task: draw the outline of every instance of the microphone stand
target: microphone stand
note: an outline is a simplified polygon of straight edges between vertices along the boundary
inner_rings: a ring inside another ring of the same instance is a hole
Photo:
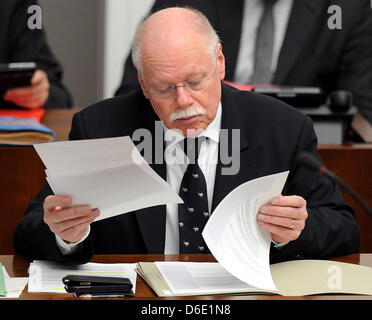
[[[370,207],[364,202],[356,192],[341,179],[331,171],[324,167],[322,163],[311,153],[306,151],[303,151],[298,155],[297,160],[300,164],[311,170],[316,172],[320,175],[324,175],[333,180],[352,196],[356,201],[369,215],[372,219],[372,211]]]
[[[370,207],[364,202],[356,192],[341,179],[336,175],[335,174],[324,167],[322,167],[321,171],[324,171],[324,175],[334,180],[347,192],[353,197],[356,201],[370,216],[372,219],[372,211]]]

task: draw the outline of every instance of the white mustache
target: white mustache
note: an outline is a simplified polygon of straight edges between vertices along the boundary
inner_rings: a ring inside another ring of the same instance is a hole
[[[192,117],[195,116],[200,115],[204,115],[206,114],[206,110],[202,107],[190,107],[186,109],[182,109],[173,113],[169,116],[169,121],[172,122],[179,119]]]

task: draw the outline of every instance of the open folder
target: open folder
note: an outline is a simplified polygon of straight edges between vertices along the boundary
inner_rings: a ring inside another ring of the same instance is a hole
[[[202,235],[211,252],[218,263],[194,262],[156,262],[152,263],[140,262],[137,268],[139,274],[159,296],[200,295],[222,294],[265,293],[294,296],[298,296],[322,293],[351,293],[372,295],[372,268],[338,262],[317,260],[303,260],[286,262],[270,265],[269,258],[271,239],[269,232],[260,227],[257,222],[257,213],[261,206],[280,194],[288,175],[287,171],[258,178],[244,183],[233,190],[220,202],[210,217],[203,231]]]
[[[363,266],[326,260],[296,260],[270,265],[273,280],[278,290],[267,290],[253,286],[236,278],[222,267],[219,263],[193,262],[139,262],[137,272],[160,297],[171,296],[211,295],[220,294],[276,294],[284,296],[301,296],[319,294],[357,294],[372,295],[372,268]]]

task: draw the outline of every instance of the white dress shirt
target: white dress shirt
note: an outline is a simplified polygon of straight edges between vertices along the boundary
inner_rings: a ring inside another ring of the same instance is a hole
[[[250,83],[254,68],[254,51],[257,31],[264,9],[264,0],[245,0],[244,6],[241,36],[238,57],[234,78],[235,82],[243,84]],[[293,3],[293,0],[276,0],[273,9],[274,27],[275,25],[274,36],[274,44],[271,65],[272,72],[274,75],[277,66],[279,55],[286,32],[288,22]]]
[[[208,202],[209,211],[211,211],[216,169],[218,158],[219,133],[221,125],[221,119],[222,107],[220,102],[214,119],[209,125],[198,137],[207,137],[208,139],[204,140],[200,148],[198,163],[204,175],[206,181]],[[183,151],[183,148],[180,143],[185,137],[176,131],[165,128],[165,135],[164,135],[166,150],[165,148],[164,157],[166,162],[167,176],[167,181],[174,191],[179,192],[180,185],[189,162],[189,160]],[[179,254],[179,235],[178,212],[178,204],[168,204],[166,207],[166,219],[165,254]]]

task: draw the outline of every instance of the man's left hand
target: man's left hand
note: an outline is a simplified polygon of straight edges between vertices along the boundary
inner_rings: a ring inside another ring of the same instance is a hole
[[[306,202],[301,196],[280,196],[272,199],[270,204],[266,204],[261,207],[260,211],[257,215],[257,220],[260,226],[270,232],[273,241],[280,243],[296,240],[300,235],[305,226],[305,223],[308,216],[306,206]]]
[[[30,109],[35,109],[43,107],[45,103],[49,96],[50,83],[49,83],[47,74],[41,70],[36,70],[32,78],[30,87],[18,88],[8,90],[5,94],[3,98],[6,101],[13,103],[18,106]]]

